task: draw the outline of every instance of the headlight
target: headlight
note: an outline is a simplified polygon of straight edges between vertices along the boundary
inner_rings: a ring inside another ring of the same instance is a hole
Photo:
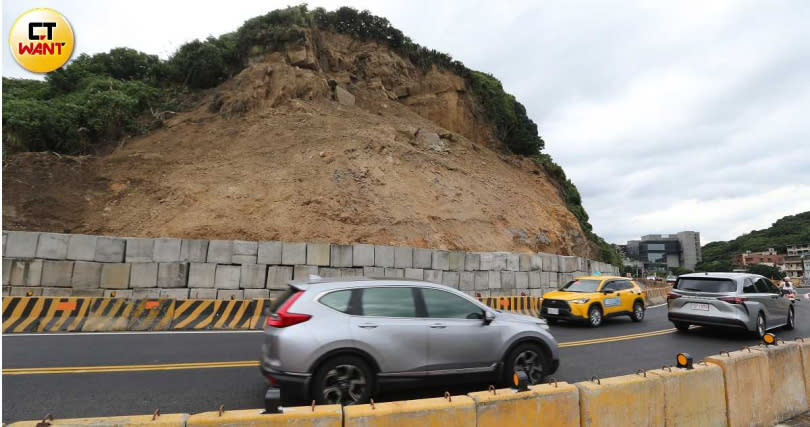
[[[588,302],[589,300],[589,298],[581,298],[583,299],[572,300],[569,302],[576,304],[584,304]]]

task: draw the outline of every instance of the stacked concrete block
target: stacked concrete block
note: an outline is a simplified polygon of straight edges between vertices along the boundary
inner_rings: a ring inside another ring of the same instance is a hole
[[[404,278],[404,269],[398,268],[384,268],[384,277],[389,278]]]
[[[122,263],[104,263],[102,265],[100,281],[100,287],[104,289],[128,289],[130,280],[132,264]],[[74,275],[76,269],[74,266]]]
[[[217,289],[217,299],[224,300],[240,300],[244,298],[244,291],[237,289]]]
[[[216,299],[217,294],[217,290],[212,288],[194,288],[189,290],[189,299]]]
[[[209,244],[209,240],[189,239],[184,239],[181,241],[180,258],[180,262],[203,263],[207,261],[207,257]]]
[[[442,283],[442,278],[443,272],[440,270],[434,270],[424,270],[424,275],[423,280],[434,283]]]
[[[153,259],[151,261],[162,263],[181,262],[181,261],[186,262],[181,255],[183,241],[181,239],[171,238],[160,238],[154,239],[153,248]]]
[[[560,261],[559,272],[564,273],[571,273],[577,270],[578,264],[577,257],[571,256],[561,256]]]
[[[417,248],[413,248],[413,268],[432,269],[432,260],[433,252],[431,249]]]
[[[215,272],[215,288],[220,289],[239,289],[241,269],[241,266],[225,265],[217,265]]]
[[[419,280],[423,280],[424,276],[424,271],[423,269],[415,268],[406,268],[404,271],[404,278],[409,279]]]
[[[158,263],[136,263],[130,265],[130,277],[129,286],[132,288],[153,288],[157,287],[158,269]]]
[[[98,289],[100,285],[102,264],[93,262],[77,261],[74,264],[70,286],[75,289]]]
[[[493,253],[492,267],[490,270],[498,271],[507,270],[507,259],[510,254],[502,252]]]
[[[460,286],[460,273],[457,271],[442,271],[442,279],[441,284],[452,287],[458,289]]]
[[[394,266],[397,268],[409,268],[413,267],[413,248],[407,247],[395,247],[394,250]]]
[[[516,289],[516,279],[514,271],[501,271],[500,276],[501,289]]]
[[[133,290],[129,289],[124,290],[120,289],[110,289],[108,290],[104,290],[103,297],[108,298],[132,298]]]
[[[559,257],[558,255],[543,253],[539,253],[542,260],[542,268],[544,271],[557,272],[559,271]]]
[[[338,278],[342,276],[340,268],[326,267],[318,267],[318,276],[325,278]]]
[[[462,251],[450,251],[448,257],[448,270],[453,271],[461,271],[465,269],[466,253]]]
[[[381,267],[363,267],[363,276],[369,278],[381,278],[385,276],[385,268]]]
[[[202,263],[189,263],[188,284],[188,288],[214,288],[215,284],[216,270],[217,266],[216,264]]]
[[[133,289],[132,298],[135,299],[156,299],[160,297],[160,290],[156,288],[141,288],[137,289]]]
[[[41,259],[63,260],[67,258],[68,244],[70,236],[66,234],[46,233],[40,233],[37,245],[37,249],[35,257]]]
[[[432,259],[432,269],[437,270],[449,270],[449,252],[444,250],[433,250]]]
[[[542,297],[545,293],[546,291],[542,289],[529,289],[528,292],[528,296],[535,297]]]
[[[257,264],[277,265],[282,263],[282,242],[278,241],[259,241],[257,249]]]
[[[9,295],[12,296],[26,297],[27,296],[42,296],[43,292],[43,288],[39,287],[15,287],[9,287]]]
[[[340,267],[347,268],[353,266],[353,245],[331,245],[330,252],[330,266],[335,267]]]
[[[475,272],[471,271],[462,271],[459,275],[459,289],[463,291],[471,291],[475,290]]]
[[[518,271],[528,271],[532,270],[531,265],[532,254],[520,254],[518,255],[519,259],[519,266]]]
[[[40,233],[35,232],[15,231],[9,231],[7,234],[6,248],[3,254],[4,257],[11,258],[35,258],[37,250],[37,246]]]
[[[266,283],[266,288],[274,290],[286,290],[288,286],[287,282],[293,279],[293,267],[287,266],[277,266],[273,265],[268,267]]]
[[[206,262],[217,264],[231,264],[233,255],[233,241],[229,240],[210,240],[208,243]]]
[[[501,271],[488,271],[488,289],[501,289]]]
[[[529,288],[529,272],[522,271],[520,272],[515,272],[515,283],[517,289],[525,289]],[[540,271],[534,271],[538,273]]]
[[[237,240],[233,242],[232,256],[231,263],[234,264],[257,264],[258,242]]]
[[[187,287],[188,264],[182,263],[158,263],[158,269],[157,284],[159,288],[183,288]]]
[[[318,274],[318,266],[302,265],[295,265],[293,268],[293,280],[300,281],[309,281],[309,276]]]
[[[374,265],[377,267],[394,267],[394,247],[390,246],[380,245],[374,245]]]
[[[341,277],[347,278],[350,277],[362,277],[363,275],[363,268],[340,268]]]
[[[43,267],[41,280],[42,286],[49,287],[62,287],[69,288],[71,284],[74,262],[70,261],[47,261],[43,261]]]
[[[514,253],[508,253],[506,256],[506,270],[511,271],[519,271],[519,255]]]
[[[6,245],[8,232],[4,231],[2,233],[2,253],[5,253],[6,251]]]
[[[2,266],[2,285],[7,287],[10,283],[10,275],[12,267],[12,260],[4,258]]]
[[[189,289],[185,288],[172,288],[168,289],[159,289],[159,298],[166,299],[170,299],[183,300],[188,299],[189,295]]]
[[[306,264],[306,243],[294,242],[282,242],[282,264],[287,265],[302,265]]]
[[[481,291],[489,289],[489,271],[475,271],[474,274],[474,284],[475,290]]]
[[[124,262],[124,258],[126,243],[125,239],[117,238],[113,237],[99,236],[96,240],[95,254],[94,259],[97,262]]]
[[[67,259],[81,261],[95,261],[96,243],[98,238],[97,236],[87,235],[73,234],[68,237]]]
[[[4,280],[4,285],[31,287],[36,287],[41,285],[43,262],[40,258],[35,260],[4,260],[4,276],[8,273],[8,280]],[[7,261],[10,267],[5,267]]]
[[[147,238],[127,238],[126,241],[125,262],[129,263],[135,263],[152,262],[153,258],[154,240]]]
[[[261,264],[241,264],[240,281],[240,288],[245,289],[258,289],[265,288],[266,284],[267,265]]]
[[[531,289],[537,289],[543,287],[543,275],[548,273],[536,270],[528,272],[528,287]]]
[[[74,288],[70,290],[70,297],[79,297],[90,298],[103,297],[104,293],[104,290],[99,288],[93,289],[88,289]]]
[[[307,243],[306,254],[306,265],[325,266],[330,266],[330,245],[323,243]]]
[[[479,254],[479,270],[486,271],[493,270],[495,262],[495,254],[490,252],[483,252]]]
[[[353,250],[352,265],[356,267],[369,267],[374,266],[375,260],[374,261],[375,252],[374,245],[366,244],[353,244]]]
[[[465,258],[465,271],[475,271],[480,270],[481,260],[481,255],[477,253],[473,253],[469,252],[471,253],[466,253]]]
[[[244,289],[243,294],[244,299],[265,299],[269,298],[269,290],[265,289]]]

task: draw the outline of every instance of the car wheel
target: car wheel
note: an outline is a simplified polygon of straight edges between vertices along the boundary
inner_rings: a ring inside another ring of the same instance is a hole
[[[677,330],[684,333],[689,331],[690,328],[690,324],[681,322],[673,322],[674,325]]]
[[[760,312],[757,316],[756,324],[754,333],[755,333],[757,337],[761,339],[765,334],[767,330],[765,316]]]
[[[361,358],[354,356],[339,356],[324,362],[317,370],[313,380],[312,397],[318,404],[342,404],[347,405],[367,402],[371,398],[374,382],[374,375],[368,364]]]
[[[637,301],[636,303],[635,301],[633,308],[633,312],[630,317],[631,317],[632,321],[636,322],[640,322],[644,319],[645,313],[645,309],[643,304],[639,301]]]
[[[510,352],[505,362],[505,374],[503,380],[505,384],[513,385],[512,379],[515,372],[521,370],[527,374],[529,385],[541,384],[545,377],[545,369],[550,366],[550,362],[543,348],[536,344],[527,344],[520,345]]]
[[[788,315],[788,320],[786,326],[785,324],[785,329],[788,330],[793,330],[795,327],[795,315],[794,308],[790,307]]]
[[[589,308],[588,313],[588,325],[593,328],[598,327],[601,325],[603,318],[603,314],[601,309],[599,305],[594,304]]]

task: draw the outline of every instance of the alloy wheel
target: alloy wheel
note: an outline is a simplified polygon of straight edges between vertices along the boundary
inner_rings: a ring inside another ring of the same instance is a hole
[[[642,320],[644,316],[644,309],[642,305],[640,304],[636,304],[635,309],[635,315],[638,320]]]
[[[600,324],[601,322],[601,316],[602,318],[601,312],[597,309],[593,309],[590,313],[590,318],[591,324],[595,326]]]
[[[325,400],[332,404],[336,404],[340,403],[347,404],[356,403],[360,401],[361,397],[365,391],[368,383],[363,372],[359,367],[348,364],[342,364],[335,367],[327,372],[322,385],[322,393]]]
[[[543,379],[543,368],[540,356],[534,350],[525,350],[517,355],[513,364],[514,371],[524,371],[528,377],[530,385],[540,384]]]
[[[757,331],[760,337],[764,336],[766,332],[765,321],[764,317],[760,314],[757,319]]]

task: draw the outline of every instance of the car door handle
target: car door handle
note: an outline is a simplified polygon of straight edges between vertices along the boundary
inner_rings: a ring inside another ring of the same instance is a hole
[[[447,325],[438,323],[436,324],[432,324],[431,323],[430,328],[438,329],[442,329],[447,327],[445,326]]]
[[[771,297],[772,299],[776,299],[780,297],[777,295],[772,295]]]
[[[378,327],[378,325],[377,324],[367,323],[366,324],[362,324],[358,325],[360,328],[369,329],[373,329]]]

